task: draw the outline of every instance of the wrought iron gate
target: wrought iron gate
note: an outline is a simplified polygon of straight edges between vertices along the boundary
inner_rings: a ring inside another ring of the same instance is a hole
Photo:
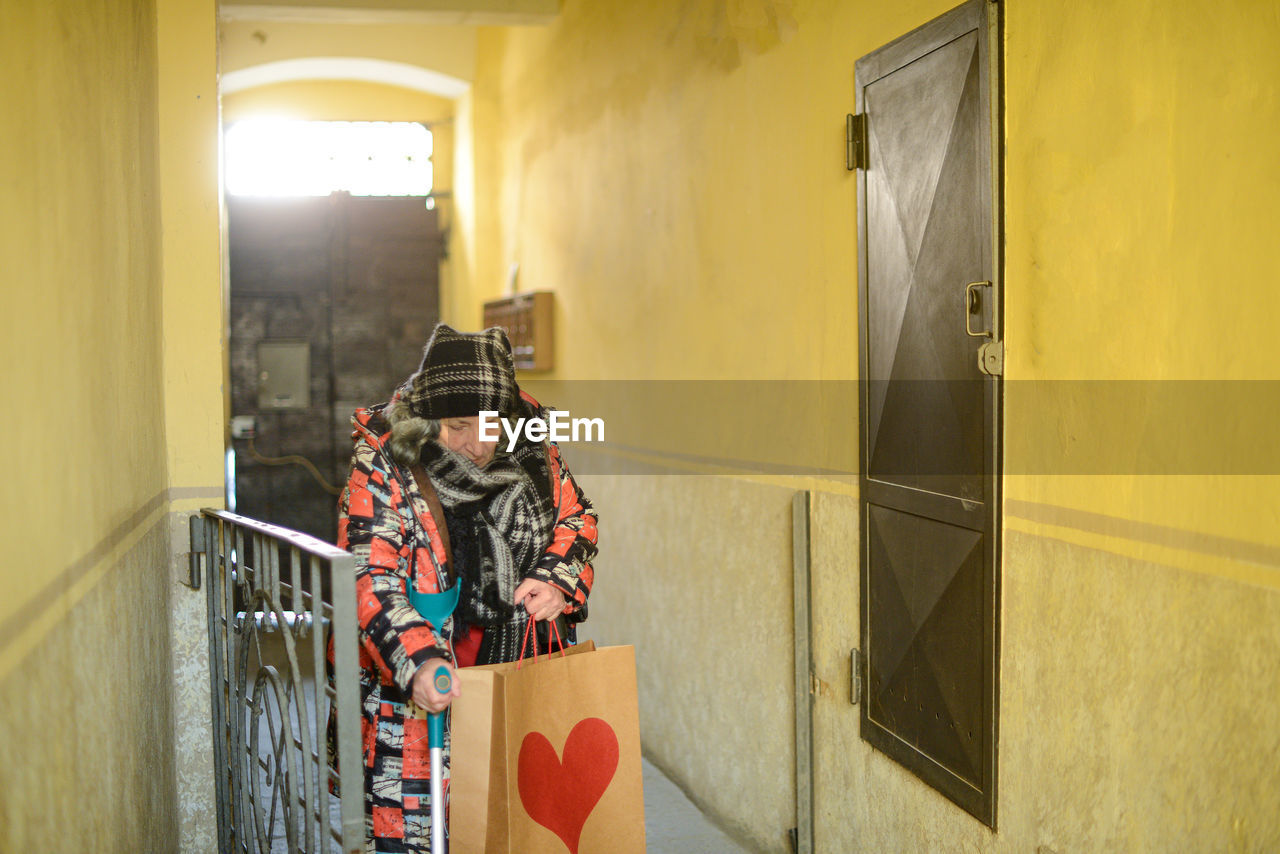
[[[212,706],[220,852],[274,852],[354,852],[363,850],[364,834],[362,762],[360,753],[354,567],[352,555],[310,536],[227,512],[207,509],[191,518],[192,584],[199,587],[201,569],[207,575]],[[338,768],[357,769],[351,796],[340,798],[329,789],[340,777],[327,766],[326,733],[330,710],[335,710]],[[325,678],[328,635],[334,645],[333,684]]]

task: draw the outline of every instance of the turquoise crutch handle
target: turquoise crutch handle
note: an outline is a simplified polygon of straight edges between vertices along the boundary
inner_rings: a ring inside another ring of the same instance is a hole
[[[428,714],[428,739],[430,748],[443,748],[443,741],[444,712]],[[446,694],[451,690],[452,680],[448,668],[443,665],[439,665],[432,675],[433,685],[440,694]]]
[[[441,630],[444,622],[454,611],[459,600],[460,592],[460,584],[455,583],[453,587],[443,592],[437,593],[422,593],[415,591],[410,583],[406,590],[407,597],[414,608],[430,623],[438,634]]]
[[[460,584],[456,583],[449,589],[439,593],[430,594],[420,593],[413,589],[412,584],[407,585],[406,593],[411,604],[432,626],[438,634],[444,622],[452,614],[458,602],[460,593]],[[430,748],[443,748],[443,712],[428,715],[428,736]],[[433,673],[432,678],[436,690],[441,694],[447,694],[451,689],[452,681],[448,668],[440,664]]]

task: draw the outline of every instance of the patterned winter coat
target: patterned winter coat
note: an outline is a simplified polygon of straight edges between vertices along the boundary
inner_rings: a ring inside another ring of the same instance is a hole
[[[434,518],[411,473],[395,463],[389,451],[390,431],[381,406],[357,411],[353,419],[355,445],[349,482],[340,500],[338,544],[356,557],[356,595],[360,645],[363,754],[366,779],[366,833],[376,838],[370,852],[401,852],[428,851],[430,771],[426,713],[408,701],[415,672],[432,658],[450,656],[444,640],[452,629],[452,619],[437,627],[429,625],[407,600],[406,585],[415,582],[420,593],[440,592],[432,560],[444,567],[447,553],[439,529],[445,522]],[[579,489],[554,444],[547,445],[556,521],[549,547],[529,577],[549,582],[566,594],[566,614],[583,608],[593,582],[592,560],[596,553],[597,520],[595,511]],[[445,786],[448,780],[448,742],[446,737]],[[521,393],[529,407],[540,408],[532,398]]]

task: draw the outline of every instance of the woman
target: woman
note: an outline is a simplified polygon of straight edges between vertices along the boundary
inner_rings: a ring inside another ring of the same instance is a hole
[[[596,514],[568,471],[555,444],[530,442],[523,435],[511,451],[479,435],[479,412],[497,412],[510,419],[547,415],[516,383],[510,345],[501,328],[466,335],[442,324],[434,331],[419,368],[385,404],[356,411],[351,476],[341,499],[338,544],[355,555],[363,711],[362,722],[368,852],[429,852],[430,809],[426,714],[444,710],[460,690],[453,667],[516,660],[528,621],[584,618],[597,540]],[[435,594],[456,584],[461,588],[455,615],[439,626],[430,625],[411,605],[406,590]],[[454,678],[451,693],[441,696],[425,673],[444,663]]]

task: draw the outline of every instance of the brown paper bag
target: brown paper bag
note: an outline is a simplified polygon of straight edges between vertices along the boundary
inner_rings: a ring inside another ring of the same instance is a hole
[[[456,854],[645,854],[642,775],[633,646],[595,648],[590,641],[536,661],[461,668],[459,674],[462,696],[453,702],[451,721],[450,852]]]

